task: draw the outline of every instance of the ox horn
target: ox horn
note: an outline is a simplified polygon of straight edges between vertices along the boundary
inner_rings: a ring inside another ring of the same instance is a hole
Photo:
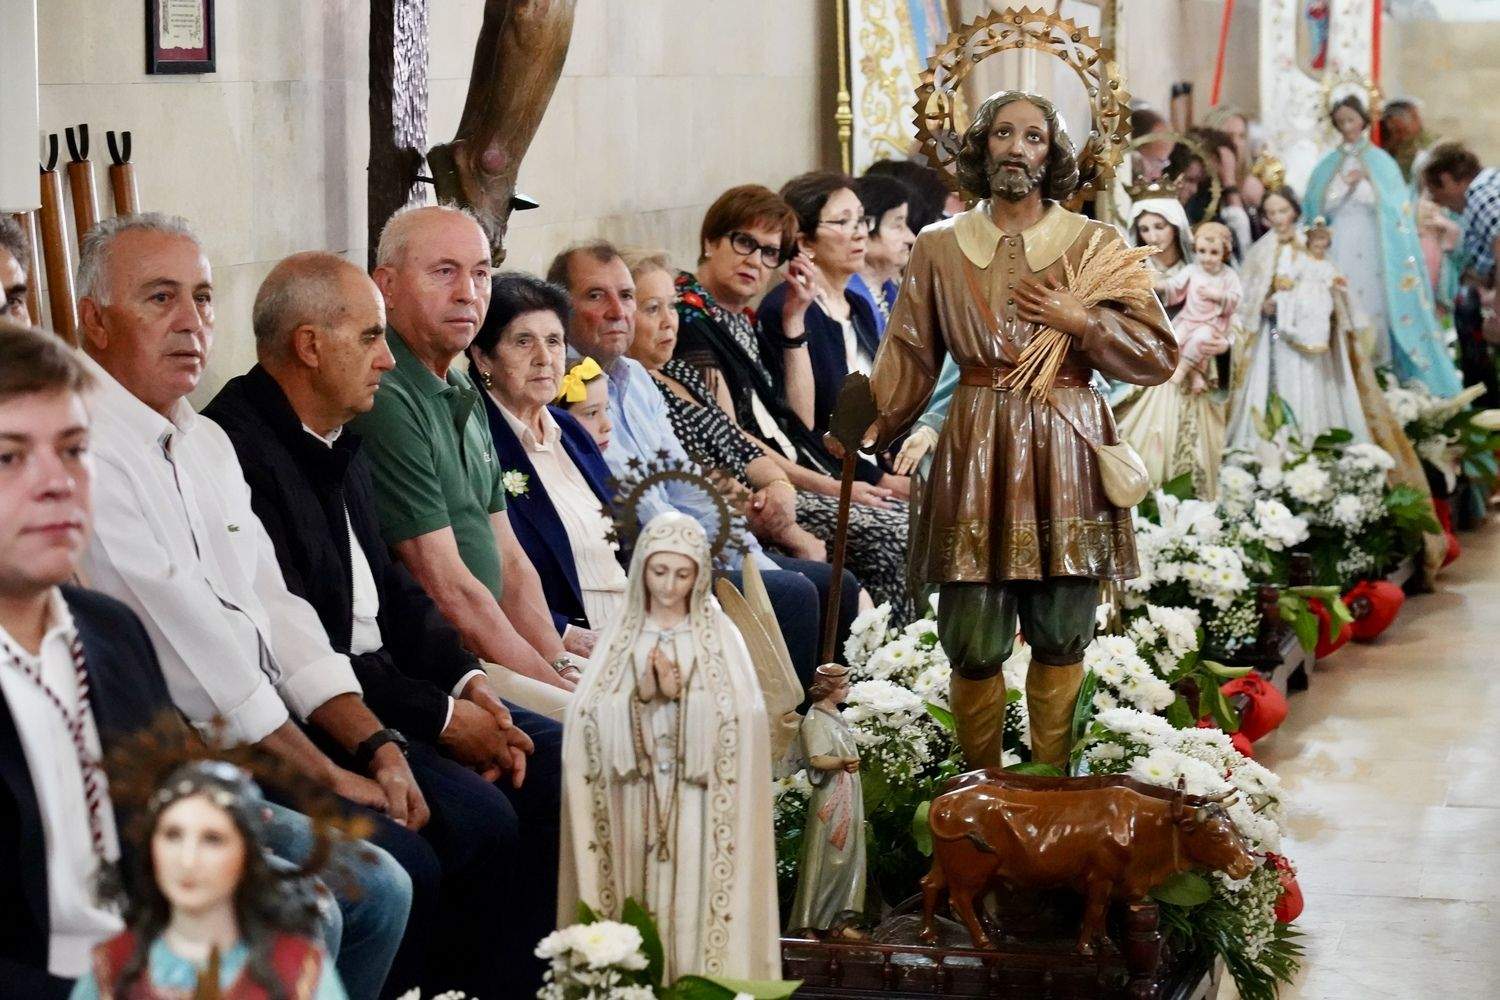
[[[1237,794],[1238,790],[1232,787],[1224,791],[1213,795],[1205,795],[1200,797],[1207,802],[1217,802],[1222,803],[1227,799],[1231,799]]]
[[[1171,800],[1171,815],[1174,822],[1182,820],[1184,812],[1184,801],[1185,777],[1179,776],[1174,793]]]

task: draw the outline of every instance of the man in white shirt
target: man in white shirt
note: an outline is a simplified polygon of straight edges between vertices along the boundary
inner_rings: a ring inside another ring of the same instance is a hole
[[[102,864],[119,858],[121,848],[107,780],[96,762],[118,739],[176,716],[148,636],[136,615],[115,599],[64,583],[77,573],[91,522],[90,425],[83,403],[88,377],[73,353],[52,334],[0,325],[0,855],[14,861],[0,870],[0,996],[67,998],[73,980],[89,967],[91,948],[121,930],[120,916],[96,900],[95,881]],[[324,937],[332,954],[339,954],[341,935],[358,969],[373,968],[374,984],[351,995],[373,998],[399,944],[411,899],[411,882],[389,854],[362,843],[362,864],[354,871],[361,899],[344,898],[324,915]],[[286,860],[302,861],[312,842],[308,819],[273,805],[272,848]]]
[[[96,524],[83,566],[91,585],[123,602],[141,617],[156,650],[174,704],[199,727],[222,726],[219,737],[234,744],[254,743],[346,799],[390,816],[371,839],[394,855],[415,883],[431,876],[432,853],[413,832],[427,823],[428,806],[409,769],[402,734],[386,728],[365,705],[348,657],[334,651],[312,607],[288,591],[270,543],[255,513],[234,450],[220,428],[195,414],[186,400],[204,371],[214,327],[212,275],[200,243],[183,220],[151,213],[103,220],[80,245],[79,310],[84,363],[96,382],[88,401],[94,417]],[[367,777],[335,764],[290,715],[348,757]],[[399,983],[416,979],[415,960],[403,949],[391,978]]]

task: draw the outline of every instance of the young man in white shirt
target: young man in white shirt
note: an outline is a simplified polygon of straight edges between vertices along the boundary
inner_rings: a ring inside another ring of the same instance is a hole
[[[88,399],[94,420],[96,525],[84,564],[90,583],[138,612],[153,642],[174,703],[195,725],[221,725],[221,739],[256,744],[351,802],[385,814],[372,840],[395,856],[416,886],[411,926],[420,928],[438,866],[430,848],[415,834],[428,820],[428,807],[405,758],[405,739],[368,710],[347,657],[334,651],[312,607],[287,590],[271,544],[254,512],[234,450],[220,428],[193,412],[186,399],[203,373],[214,332],[212,271],[197,238],[182,219],[150,213],[101,221],[81,242],[79,274],[79,314],[85,365],[96,383]],[[404,988],[420,978],[420,948],[403,947],[390,979]],[[349,758],[364,774],[336,765],[292,718],[291,713]],[[353,993],[367,990],[370,966],[344,972]]]
[[[73,980],[89,967],[91,948],[121,930],[120,916],[94,898],[98,869],[120,857],[119,828],[98,758],[117,740],[175,714],[150,641],[138,618],[119,601],[66,583],[76,575],[91,525],[90,420],[83,401],[89,379],[74,354],[52,334],[0,324],[0,855],[14,860],[0,871],[0,997],[65,998]],[[362,896],[324,914],[324,938],[335,955],[345,928],[350,958],[383,976],[399,944],[411,899],[411,881],[387,853],[361,844],[366,863],[354,871]],[[273,807],[273,849],[289,860],[301,861],[311,842],[309,821],[285,808]],[[373,997],[375,986],[355,995]]]

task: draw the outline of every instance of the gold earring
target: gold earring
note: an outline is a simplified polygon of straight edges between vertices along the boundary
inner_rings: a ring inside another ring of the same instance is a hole
[[[486,389],[492,389],[492,375],[487,369],[479,368],[480,378],[483,385]]]

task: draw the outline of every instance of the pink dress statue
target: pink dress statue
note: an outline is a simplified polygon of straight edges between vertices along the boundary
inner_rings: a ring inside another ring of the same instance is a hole
[[[1212,358],[1229,347],[1228,328],[1243,295],[1238,273],[1222,263],[1217,274],[1209,273],[1200,263],[1192,263],[1169,278],[1161,289],[1166,306],[1183,305],[1172,322],[1179,343],[1180,379],[1190,391],[1201,392],[1210,386]]]

